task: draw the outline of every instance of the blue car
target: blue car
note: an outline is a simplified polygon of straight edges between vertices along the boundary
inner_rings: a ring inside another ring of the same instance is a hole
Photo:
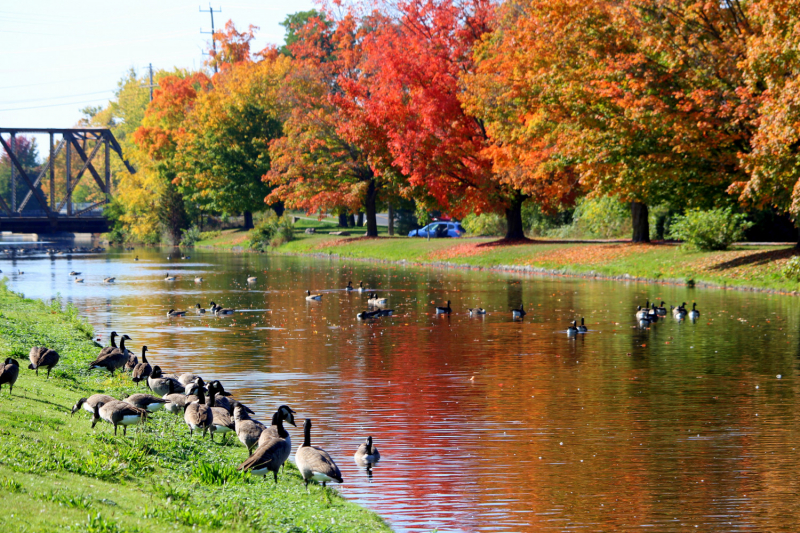
[[[422,228],[411,231],[408,235],[410,237],[434,238],[455,237],[461,237],[467,232],[459,222],[450,222],[440,221],[438,222],[434,222]]]

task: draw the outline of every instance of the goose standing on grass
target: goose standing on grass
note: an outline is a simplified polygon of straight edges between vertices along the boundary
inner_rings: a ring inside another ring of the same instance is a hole
[[[193,436],[193,430],[203,430],[203,437],[210,429],[212,441],[213,439],[214,426],[213,423],[213,413],[210,406],[206,405],[203,387],[196,387],[198,400],[187,404],[184,408],[184,419],[190,429],[190,437]]]
[[[233,415],[236,433],[239,440],[248,450],[248,455],[252,455],[253,451],[258,445],[261,435],[266,428],[261,422],[251,419],[243,404],[236,402]]]
[[[83,397],[78,400],[71,410],[71,416],[75,414],[81,407],[88,412],[93,415],[95,411],[95,408],[98,403],[108,403],[116,401],[116,399],[108,395],[102,394],[95,394],[87,398]]]
[[[216,395],[218,390],[214,381],[208,386],[209,398],[208,404],[212,414],[212,425],[211,438],[213,443],[214,434],[218,432],[223,435],[223,443],[227,432],[235,431],[235,423],[230,413],[226,408],[216,405]]]
[[[345,288],[345,290],[349,292],[349,291],[353,291],[354,289],[352,286],[352,281],[348,281],[348,285]]]
[[[173,309],[170,309],[167,313],[166,317],[182,317],[186,315],[188,313],[185,311],[177,311]]]
[[[128,358],[124,366],[124,370],[133,372],[133,369],[139,364],[138,357],[134,353],[129,350],[127,352]]]
[[[307,290],[307,293],[306,300],[311,301],[313,300],[320,301],[322,297],[322,294],[316,293],[317,294],[312,294],[310,290]]]
[[[206,309],[201,307],[199,303],[197,303],[196,306],[196,313],[199,314],[204,314],[206,313]]]
[[[373,440],[372,436],[368,436],[365,442],[360,445],[354,455],[354,459],[356,463],[362,466],[366,464],[372,464],[377,463],[380,459],[380,454],[377,448],[373,444]]]
[[[197,375],[193,373],[181,373],[177,378],[178,382],[185,388],[193,384],[199,386],[205,387],[205,383],[201,376]],[[187,389],[186,393],[189,394],[192,389]]]
[[[291,438],[289,434],[285,429],[283,425],[283,420],[296,427],[294,416],[295,412],[288,405],[281,405],[275,413],[280,421],[280,427],[274,421],[274,416],[272,425],[264,430],[259,437],[258,446],[265,445],[270,438],[280,438],[285,439],[289,447],[289,451],[284,459],[284,461],[289,457],[291,449]]]
[[[0,365],[0,391],[3,384],[9,384],[9,393],[13,394],[13,387],[18,377],[19,371],[19,364],[16,359],[9,357],[5,359],[4,365]]]
[[[159,410],[165,406],[168,402],[168,400],[147,394],[134,394],[122,400],[125,402],[135,407],[146,410],[151,413]]]
[[[582,316],[581,320],[581,324],[582,325],[578,326],[578,332],[580,333],[584,333],[588,332],[588,328],[586,327],[584,322],[584,318]]]
[[[170,394],[177,390],[181,391],[184,389],[182,384],[177,379],[163,375],[161,368],[157,364],[152,367],[151,375],[148,377],[147,382],[150,389],[156,394],[162,396],[166,394]]]
[[[237,467],[237,470],[250,471],[253,475],[266,476],[269,471],[273,473],[275,483],[277,484],[278,480],[278,472],[280,468],[291,454],[291,445],[284,438],[278,437],[272,437],[258,448],[248,459]],[[283,429],[281,416],[277,411],[273,416],[272,423],[285,433]]]
[[[527,314],[525,310],[524,309],[523,303],[521,301],[519,309],[513,309],[512,312],[512,318],[517,319],[522,319]]]
[[[250,283],[256,283],[257,281],[257,277],[253,276],[248,276],[247,278],[247,282]]]
[[[176,280],[176,276],[170,276],[169,273],[167,273],[164,279],[164,281],[174,281]]]
[[[56,366],[60,358],[59,354],[53,350],[43,346],[41,347],[33,347],[29,354],[30,363],[28,369],[35,370],[38,377],[38,367],[47,367],[47,378],[49,378],[52,368]]]
[[[691,320],[695,320],[699,319],[700,315],[699,311],[696,310],[696,303],[693,303],[693,305],[692,310],[688,312],[688,318]]]
[[[579,330],[576,326],[577,322],[576,321],[572,321],[570,326],[568,327],[567,332],[568,336],[576,336]]]
[[[450,314],[452,310],[451,305],[450,306],[451,302],[449,299],[447,302],[447,306],[445,307],[436,307],[436,309],[435,313],[438,314]]]
[[[296,465],[303,478],[306,489],[310,480],[321,482],[325,488],[327,482],[336,481],[342,484],[343,480],[340,470],[328,453],[321,448],[311,445],[310,431],[312,426],[311,419],[306,419],[304,425],[304,440],[302,445],[298,447],[295,457]]]
[[[187,395],[182,392],[176,392],[174,381],[170,380],[168,383],[168,393],[163,395],[163,398],[169,402],[165,406],[165,410],[173,414],[177,414],[181,413],[186,405],[194,401],[199,400],[197,396],[193,394]]]
[[[142,423],[147,420],[148,410],[141,409],[122,401],[99,402],[95,405],[92,426],[93,429],[97,422],[101,419],[113,424],[115,437],[117,433],[118,424],[123,426],[123,435],[126,436],[127,426]]]
[[[148,347],[146,345],[142,347],[142,362],[135,366],[132,372],[132,381],[137,384],[137,388],[139,383],[139,382],[144,380],[147,384],[147,380],[152,372],[152,368],[146,358],[146,352],[148,351]]]
[[[125,341],[131,338],[127,335],[122,335],[119,347],[108,351],[102,351],[95,360],[89,365],[89,369],[100,368],[105,368],[113,375],[116,370],[123,368],[128,361],[128,357],[127,350],[125,346]]]

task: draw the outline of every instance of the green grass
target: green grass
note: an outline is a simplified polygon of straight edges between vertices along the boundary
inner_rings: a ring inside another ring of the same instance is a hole
[[[181,417],[164,412],[155,413],[145,426],[129,430],[127,437],[113,435],[112,427],[103,423],[91,430],[89,414],[82,410],[71,417],[70,408],[78,398],[101,392],[120,398],[136,389],[125,374],[111,378],[101,371],[87,371],[86,366],[99,350],[91,338],[91,329],[72,308],[63,313],[58,305],[23,299],[8,290],[0,284],[0,356],[16,356],[22,368],[12,396],[5,386],[0,394],[0,492],[5,510],[0,531],[37,532],[65,530],[96,532],[142,532],[215,530],[236,532],[267,531],[389,531],[379,516],[339,497],[337,491],[314,485],[307,494],[295,466],[288,465],[278,484],[238,472],[235,468],[248,454],[234,438],[225,446],[197,437],[191,439]],[[44,344],[58,351],[62,358],[49,379],[27,370],[27,352],[31,346]]]

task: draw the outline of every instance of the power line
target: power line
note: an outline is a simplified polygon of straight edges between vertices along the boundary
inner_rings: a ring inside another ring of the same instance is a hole
[[[0,109],[0,112],[16,111],[45,108],[65,106],[72,105],[76,105],[88,103],[93,103],[98,101],[98,99],[92,99],[94,100],[89,100],[77,102],[66,103],[45,105],[39,106],[33,106],[17,108],[8,108]]]
[[[153,83],[153,70],[151,62],[148,67],[149,71],[149,85],[140,85],[140,87],[149,88],[149,101],[152,102],[153,100],[153,88],[159,85]]]
[[[206,34],[210,33],[212,36],[212,47],[215,58],[216,56],[216,46],[214,34],[215,32],[214,24],[214,20],[213,13],[214,15],[214,10],[209,2],[209,10],[204,10],[200,7],[199,10],[201,12],[209,12],[211,17],[211,32],[204,32],[201,27],[200,34]],[[214,61],[214,70],[216,74],[218,70],[217,63],[218,62]],[[221,14],[221,7],[216,11]]]
[[[4,101],[3,104],[15,104],[22,103],[37,102],[51,100],[55,100],[65,98],[70,98],[93,95],[109,93],[109,92],[113,92],[117,89],[112,89],[108,90],[87,93],[56,96],[57,97],[38,98],[30,99],[14,101]]]

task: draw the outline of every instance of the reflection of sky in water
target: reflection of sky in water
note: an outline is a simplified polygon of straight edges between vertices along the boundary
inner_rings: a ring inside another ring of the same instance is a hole
[[[0,260],[11,287],[29,297],[49,298],[57,293],[84,311],[104,345],[112,329],[130,334],[134,350],[147,343],[149,359],[169,371],[193,371],[221,381],[264,420],[283,402],[314,421],[313,441],[329,450],[343,471],[342,493],[380,512],[398,531],[626,530],[650,526],[659,531],[701,528],[716,530],[792,530],[798,506],[796,453],[798,406],[795,375],[798,340],[797,300],[786,297],[672,287],[513,276],[497,273],[423,269],[334,260],[191,252],[192,260],[166,260],[166,252],[138,248],[134,252]],[[663,321],[645,332],[633,327],[633,310],[648,297],[673,303],[697,300],[703,316],[698,324]],[[365,308],[367,293],[341,291],[349,280],[367,285],[387,298],[396,315],[376,321],[357,321],[354,315]],[[351,459],[357,447],[371,433],[383,457],[370,476]],[[241,310],[230,317],[197,316],[193,306],[209,307],[210,301]],[[564,332],[569,321],[584,315],[591,333],[569,340]],[[530,314],[521,322],[511,322],[509,310],[523,301]],[[452,299],[453,316],[433,316],[433,307]],[[184,319],[167,319],[169,308],[190,310]],[[488,316],[469,318],[467,307],[486,307]],[[305,301],[305,290],[325,293],[321,302]],[[86,283],[76,285],[67,273],[80,270]],[[166,273],[179,276],[176,282],[162,281]],[[248,286],[246,276],[258,275],[258,283]],[[117,276],[115,284],[102,284],[106,276]],[[301,432],[291,428],[296,443]]]

